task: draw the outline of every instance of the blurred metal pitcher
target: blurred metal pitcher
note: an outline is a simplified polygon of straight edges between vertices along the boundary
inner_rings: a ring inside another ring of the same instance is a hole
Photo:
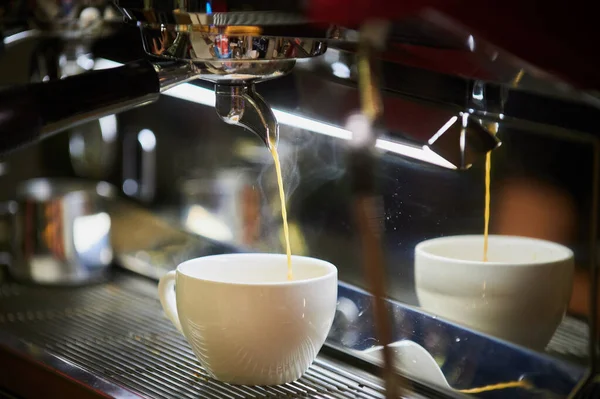
[[[108,183],[69,179],[34,179],[23,182],[17,190],[16,200],[4,204],[5,220],[9,226],[9,251],[8,270],[15,279],[22,281],[42,284],[75,285],[100,281],[106,278],[113,259],[113,252],[110,238],[111,220],[107,210],[106,200],[115,197],[116,190]]]

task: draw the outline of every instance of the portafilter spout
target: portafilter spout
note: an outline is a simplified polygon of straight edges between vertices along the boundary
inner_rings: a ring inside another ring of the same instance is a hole
[[[275,115],[269,106],[262,97],[256,92],[254,83],[246,85],[238,85],[216,84],[215,87],[216,101],[215,108],[220,118],[225,122],[229,124],[238,125],[246,128],[257,135],[266,144],[267,148],[276,147],[279,139],[279,127]]]

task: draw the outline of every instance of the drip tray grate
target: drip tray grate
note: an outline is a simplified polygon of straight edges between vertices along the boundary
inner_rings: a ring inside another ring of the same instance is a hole
[[[550,354],[555,356],[562,357],[575,363],[581,364],[585,366],[589,360],[588,348],[589,336],[589,330],[586,322],[572,317],[565,317],[563,321],[555,333],[551,341],[545,350]]]
[[[119,273],[111,283],[80,288],[45,288],[19,285],[13,283],[0,285],[0,329],[13,334],[30,343],[46,349],[54,354],[72,362],[96,375],[145,397],[158,398],[250,398],[273,397],[346,398],[384,398],[384,390],[380,385],[352,374],[319,357],[302,378],[296,382],[274,387],[233,386],[211,379],[201,367],[184,339],[164,316],[155,292],[156,284],[148,280]]]

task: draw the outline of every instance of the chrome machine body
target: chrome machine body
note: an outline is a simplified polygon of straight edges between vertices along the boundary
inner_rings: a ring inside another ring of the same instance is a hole
[[[0,151],[3,155],[2,200],[12,200],[23,181],[37,176],[82,178],[114,184],[123,194],[109,203],[111,245],[102,247],[116,266],[109,281],[86,287],[51,288],[22,282],[49,283],[35,278],[25,260],[0,279],[0,364],[18,364],[43,378],[49,367],[69,376],[70,380],[53,377],[42,394],[59,396],[71,389],[79,398],[101,394],[119,397],[270,397],[279,395],[382,398],[391,394],[390,378],[378,379],[380,368],[392,370],[385,344],[410,340],[425,348],[441,368],[447,387],[400,366],[405,395],[411,397],[461,397],[468,389],[524,379],[530,387],[477,393],[477,397],[593,397],[597,372],[596,301],[591,300],[588,325],[583,314],[568,315],[544,352],[534,352],[431,315],[417,305],[412,254],[416,243],[435,236],[482,232],[484,156],[493,149],[492,228],[507,234],[536,235],[536,211],[546,206],[544,194],[561,192],[575,215],[570,223],[555,220],[571,237],[555,236],[574,249],[577,261],[595,282],[600,146],[594,124],[599,118],[597,88],[585,45],[564,45],[572,32],[553,37],[553,12],[547,12],[548,24],[535,24],[539,35],[521,35],[535,12],[524,7],[521,16],[510,14],[511,0],[498,3],[495,14],[473,2],[432,2],[416,7],[388,2],[288,1],[269,2],[136,0],[96,1],[37,0],[27,6],[16,1],[2,10],[4,42],[0,64],[3,89],[0,93]],[[211,380],[200,368],[182,339],[162,317],[153,281],[185,259],[214,253],[282,250],[278,192],[267,146],[278,145],[286,185],[293,253],[328,259],[340,268],[338,313],[322,356],[302,380],[284,387],[231,387]],[[67,273],[96,265],[104,278],[108,262],[77,264],[77,250],[60,262],[53,283],[91,282],[87,277],[71,280]],[[57,200],[52,203],[90,220],[105,212],[104,202]],[[515,187],[541,192],[528,212],[516,214],[522,223],[503,222],[525,198],[513,197]],[[24,396],[42,395],[14,373],[0,374],[0,386]],[[17,211],[8,206],[9,214],[36,217],[48,207],[44,203],[24,212],[31,201],[23,199]],[[513,21],[511,34],[486,30],[490,16]],[[581,61],[581,68],[548,56],[551,42],[560,53]],[[25,59],[23,77],[18,82],[16,68],[3,61]],[[57,255],[52,248],[38,247],[42,257]],[[581,295],[596,299],[596,283]],[[365,237],[376,238],[377,248],[365,246]],[[71,245],[71,230],[60,239]],[[60,219],[67,231],[73,220]],[[362,141],[355,132],[367,131]],[[503,230],[507,224],[521,229]]]

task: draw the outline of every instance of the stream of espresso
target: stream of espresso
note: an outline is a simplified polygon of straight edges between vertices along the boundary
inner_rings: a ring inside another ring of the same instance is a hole
[[[491,150],[486,154],[485,175],[485,199],[484,222],[484,238],[483,259],[484,263],[488,261],[489,228],[490,214],[490,203],[491,167]],[[517,87],[525,73],[524,70],[520,70],[512,83],[512,87]],[[490,132],[496,135],[498,131],[498,123],[489,125]]]
[[[491,170],[491,151],[486,153],[485,174],[485,199],[484,222],[484,238],[483,259],[484,263],[488,261],[489,222],[490,218],[490,200]]]
[[[276,146],[271,145],[269,149],[272,155],[274,161],[276,172],[279,191],[281,204],[281,211],[283,223],[284,236],[285,240],[286,247],[287,261],[287,279],[292,281],[293,277],[291,259],[291,250],[289,229],[288,225],[286,204],[284,188],[280,162],[279,157]]]

